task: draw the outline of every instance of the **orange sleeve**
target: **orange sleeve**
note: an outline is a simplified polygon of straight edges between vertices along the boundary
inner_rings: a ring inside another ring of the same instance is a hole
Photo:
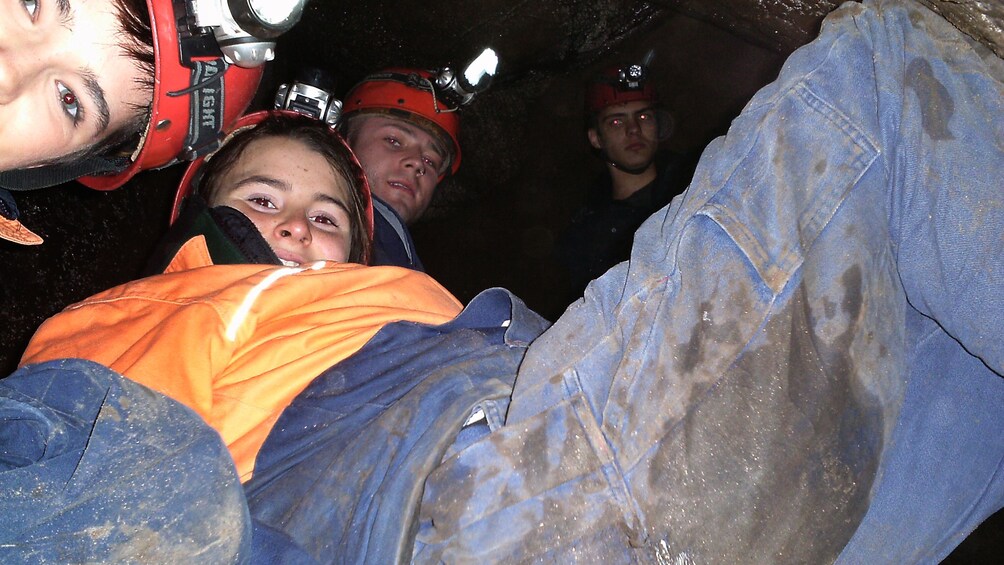
[[[22,365],[61,358],[82,358],[100,363],[133,380],[160,392],[190,407],[207,421],[212,412],[213,400],[213,377],[228,364],[231,349],[222,337],[221,320],[212,306],[202,303],[168,307],[161,303],[143,298],[110,296],[103,299],[92,299],[85,304],[71,307],[43,323],[32,339],[21,361]]]

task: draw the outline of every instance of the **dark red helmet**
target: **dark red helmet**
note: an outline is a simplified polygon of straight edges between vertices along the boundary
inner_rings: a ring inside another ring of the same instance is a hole
[[[460,124],[460,114],[437,97],[433,86],[436,76],[433,72],[419,69],[391,68],[368,76],[350,90],[345,99],[342,112],[345,119],[351,118],[354,114],[370,113],[383,114],[408,120],[436,135],[451,152],[449,164],[452,174],[456,173],[462,160],[459,140]]]
[[[595,114],[612,105],[636,101],[646,101],[656,104],[658,100],[654,85],[647,79],[647,66],[640,64],[627,64],[605,68],[600,75],[590,82],[586,92],[586,110],[588,114]]]

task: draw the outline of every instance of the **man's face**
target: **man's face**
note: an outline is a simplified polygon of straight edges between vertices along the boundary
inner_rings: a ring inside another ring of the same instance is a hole
[[[407,225],[420,218],[428,206],[440,177],[445,173],[448,157],[435,136],[413,123],[396,118],[378,115],[353,117],[349,137],[349,144],[359,160],[367,176],[373,194],[393,208]]]
[[[90,147],[128,122],[137,112],[136,107],[145,108],[151,103],[150,94],[135,86],[142,74],[114,39],[123,35],[111,0],[0,0],[0,171],[39,165]]]
[[[629,170],[643,169],[653,162],[658,146],[658,129],[655,112],[650,101],[633,101],[610,106],[602,110],[597,120],[597,127],[588,131],[589,140],[593,147],[604,151],[610,161],[622,169]]]
[[[323,260],[346,262],[350,254],[352,233],[349,196],[350,184],[337,174],[325,157],[299,141],[284,137],[265,137],[251,142],[243,151],[238,159],[214,185],[211,206],[225,205],[238,210],[250,219],[279,258],[287,267]]]

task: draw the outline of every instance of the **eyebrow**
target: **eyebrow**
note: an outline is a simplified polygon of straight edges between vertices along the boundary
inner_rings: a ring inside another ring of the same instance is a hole
[[[235,190],[249,184],[263,184],[284,192],[290,192],[291,188],[289,184],[276,178],[263,175],[252,175],[237,182],[230,190]]]
[[[315,200],[323,201],[339,207],[349,214],[350,212],[348,207],[341,199],[333,197],[325,193],[317,192],[314,196]]]
[[[55,0],[55,3],[59,12],[61,25],[68,28],[72,28],[73,22],[73,16],[72,9],[70,5],[70,0]]]
[[[654,107],[652,106],[648,106],[641,109],[637,110],[633,112],[617,112],[606,115],[603,119],[606,120],[612,118],[626,117],[630,115],[637,115],[643,113],[647,113],[653,111]]]
[[[95,74],[89,69],[83,68],[81,72],[87,92],[97,110],[98,118],[98,129],[99,133],[103,132],[108,128],[110,121],[110,111],[104,91],[98,82]]]
[[[394,122],[385,125],[387,126],[396,128],[408,134],[413,138],[417,138],[419,133],[430,133],[423,129],[409,124],[398,122]],[[449,154],[441,144],[437,135],[431,134],[432,142],[432,149],[436,152],[438,157],[445,162]]]

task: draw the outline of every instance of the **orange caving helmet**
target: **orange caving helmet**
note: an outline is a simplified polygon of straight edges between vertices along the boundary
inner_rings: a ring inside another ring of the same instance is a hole
[[[244,41],[258,51],[256,67],[240,61],[232,65],[233,52],[224,55],[211,33],[195,33],[187,29],[179,29],[179,25],[195,25],[198,16],[187,12],[194,3],[168,0],[147,0],[151,25],[155,63],[154,89],[150,118],[139,145],[125,169],[111,174],[80,177],[79,182],[93,189],[110,190],[120,187],[142,170],[161,168],[180,160],[192,160],[216,148],[223,135],[232,129],[240,116],[245,112],[256,92],[263,73],[263,62],[273,58],[272,43]]]
[[[343,108],[343,119],[348,120],[354,115],[368,113],[383,114],[407,120],[435,134],[451,152],[449,164],[450,172],[455,175],[461,162],[461,152],[459,140],[460,124],[460,114],[435,94],[434,83],[436,76],[432,71],[404,68],[390,68],[366,77],[349,91],[345,98]]]

